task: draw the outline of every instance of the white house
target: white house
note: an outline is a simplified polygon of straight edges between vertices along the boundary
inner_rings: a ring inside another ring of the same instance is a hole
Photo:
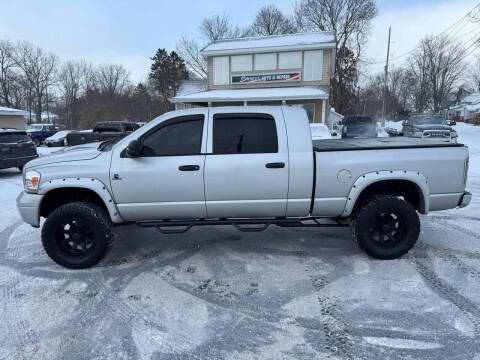
[[[20,130],[25,130],[25,124],[24,117],[27,113],[22,110],[4,107],[0,107],[0,128],[12,128]]]

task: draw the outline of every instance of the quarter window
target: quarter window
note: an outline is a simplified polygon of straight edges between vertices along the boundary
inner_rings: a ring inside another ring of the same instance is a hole
[[[142,143],[144,156],[169,156],[192,155],[197,155],[201,153],[201,148],[203,128],[203,116],[194,118],[189,116],[172,120],[174,122],[161,127],[149,134],[144,138]]]
[[[270,115],[248,114],[218,114],[214,116],[213,125],[213,154],[220,154],[260,153],[274,153],[278,152],[278,144],[276,127],[274,118]]]

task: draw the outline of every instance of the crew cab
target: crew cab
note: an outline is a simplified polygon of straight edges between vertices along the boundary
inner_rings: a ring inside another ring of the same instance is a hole
[[[65,145],[70,146],[80,145],[81,144],[95,142],[101,142],[114,139],[119,139],[128,135],[140,127],[137,123],[125,121],[115,121],[111,122],[100,122],[95,125],[92,132],[78,131],[74,131],[67,134],[65,140]]]
[[[440,140],[456,142],[458,137],[457,133],[447,122],[441,115],[421,115],[413,115],[402,122],[402,132],[403,136],[422,138],[435,138]]]
[[[27,135],[25,131],[13,129],[0,129],[0,169],[15,167],[22,171],[24,165],[31,160],[37,157],[37,152],[35,146],[32,141]]]
[[[307,113],[301,108],[284,106],[198,108],[169,112],[157,118],[123,139],[102,143],[97,147],[70,148],[30,161],[24,169],[24,190],[17,197],[17,206],[23,220],[35,227],[40,226],[40,217],[46,218],[42,231],[42,242],[46,252],[55,262],[70,268],[82,268],[94,265],[105,255],[114,237],[114,225],[133,222],[142,227],[155,227],[164,234],[184,232],[195,226],[232,225],[242,231],[260,231],[272,225],[287,227],[351,226],[354,240],[371,256],[382,259],[397,258],[408,252],[418,239],[420,230],[419,213],[468,206],[472,195],[465,191],[468,166],[468,149],[460,144],[405,138],[348,139],[325,139],[312,142]]]
[[[56,127],[52,124],[43,124],[39,123],[37,124],[32,124],[27,127],[26,131],[28,135],[29,136],[30,136],[35,145],[38,146],[47,138],[52,136],[57,132]]]

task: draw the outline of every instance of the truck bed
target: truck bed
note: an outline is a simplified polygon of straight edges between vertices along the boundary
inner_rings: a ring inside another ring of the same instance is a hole
[[[387,137],[383,138],[368,138],[362,139],[358,138],[352,139],[336,139],[314,140],[313,143],[314,152],[342,151],[361,150],[399,149],[426,148],[449,147],[463,147],[464,145],[460,143],[454,143],[433,139],[426,139],[403,137]]]

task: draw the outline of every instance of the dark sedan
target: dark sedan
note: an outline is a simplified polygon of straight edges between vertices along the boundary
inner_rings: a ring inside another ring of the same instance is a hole
[[[28,137],[25,131],[0,129],[0,169],[15,167],[22,171],[24,165],[29,161],[37,157],[37,153],[36,148],[30,137]]]

